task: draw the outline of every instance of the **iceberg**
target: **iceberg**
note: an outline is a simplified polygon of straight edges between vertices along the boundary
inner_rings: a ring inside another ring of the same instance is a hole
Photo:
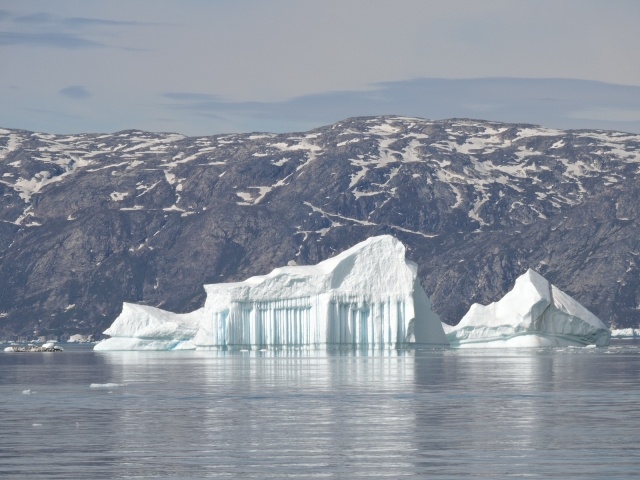
[[[277,268],[267,275],[253,277],[241,282],[205,285],[206,299],[204,307],[188,314],[177,314],[152,307],[125,303],[122,312],[104,333],[112,337],[97,344],[95,350],[133,350],[216,349],[228,347],[253,348],[269,346],[315,347],[335,344],[363,347],[397,348],[408,344],[449,345],[442,325],[417,277],[417,265],[405,259],[406,250],[403,244],[392,236],[385,235],[370,238],[331,258],[312,266],[289,266]]]
[[[73,334],[75,335],[72,335],[68,338],[67,343],[88,343],[93,341],[93,336],[91,335]]]
[[[178,314],[162,310],[154,307],[129,303],[125,302],[121,313],[109,328],[102,333],[111,337],[96,344],[94,350],[173,350],[196,349],[192,341],[197,332],[202,313],[202,309],[185,314]]]
[[[605,346],[609,344],[611,332],[601,320],[574,299],[550,283],[534,270],[530,269],[516,280],[514,288],[498,301],[487,305],[473,304],[467,313],[456,326],[443,325],[451,347],[557,347],[593,345],[598,346]]]
[[[611,331],[611,338],[628,339],[633,339],[640,338],[640,328],[623,328],[621,329],[615,329]]]

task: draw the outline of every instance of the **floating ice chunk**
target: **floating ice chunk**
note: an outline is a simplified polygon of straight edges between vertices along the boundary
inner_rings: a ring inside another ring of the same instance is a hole
[[[125,384],[113,383],[103,383],[105,384],[92,383],[91,385],[90,383],[90,388],[115,388],[127,386]]]
[[[621,329],[615,329],[611,331],[612,338],[622,338],[631,339],[640,337],[640,328],[625,328]]]
[[[104,333],[112,337],[99,343],[93,348],[98,351],[113,350],[160,350],[191,349],[196,348],[190,342],[197,331],[199,326],[199,321],[202,316],[201,309],[187,314],[177,314],[149,306],[124,303],[122,312]]]
[[[70,338],[66,341],[69,343],[87,343],[92,341],[93,337],[92,335],[75,334],[70,336]]]
[[[432,311],[430,302],[417,277],[417,265],[405,259],[405,246],[396,239],[387,235],[369,239],[332,258],[313,266],[289,266],[278,268],[267,275],[252,277],[242,282],[205,285],[207,299],[203,308],[189,314],[175,314],[151,307],[125,304],[122,313],[105,333],[113,337],[96,345],[96,350],[174,349],[187,347],[205,349],[233,346],[243,348],[265,346],[317,346],[329,344],[339,344],[393,348],[411,343],[448,345],[439,317]]]
[[[551,347],[595,345],[600,346],[608,345],[611,333],[602,321],[575,300],[550,283],[543,277],[531,269],[517,279],[514,288],[498,301],[487,305],[473,304],[458,325],[445,327],[448,339],[452,347]]]

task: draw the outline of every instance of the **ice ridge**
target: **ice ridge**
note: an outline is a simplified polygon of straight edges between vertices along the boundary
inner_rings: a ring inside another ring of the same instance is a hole
[[[605,347],[609,343],[611,332],[601,320],[574,299],[549,282],[534,270],[530,269],[516,280],[514,288],[498,301],[487,305],[473,304],[467,313],[456,326],[443,325],[451,347],[552,347],[593,345]]]

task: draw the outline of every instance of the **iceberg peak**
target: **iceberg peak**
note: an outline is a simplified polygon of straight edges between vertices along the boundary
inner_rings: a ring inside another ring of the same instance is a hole
[[[504,347],[519,346],[574,346],[594,344],[598,346],[609,345],[610,331],[600,319],[574,299],[551,283],[534,270],[530,269],[516,279],[513,289],[498,301],[487,305],[473,304],[457,326],[444,326],[448,339],[452,346],[460,347],[469,346],[479,347],[490,346]]]

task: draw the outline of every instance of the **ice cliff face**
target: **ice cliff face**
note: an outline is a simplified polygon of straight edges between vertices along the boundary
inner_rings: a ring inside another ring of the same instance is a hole
[[[580,346],[592,344],[599,346],[608,345],[611,333],[602,321],[572,298],[534,271],[530,269],[516,280],[514,288],[498,301],[487,305],[473,304],[468,312],[455,327],[445,326],[447,337],[453,347],[519,347]]]
[[[175,314],[155,308],[125,303],[122,313],[105,333],[112,337],[96,345],[97,350],[198,348],[202,349],[232,346],[254,347],[265,346],[315,346],[337,344],[364,347],[396,347],[411,343],[448,345],[438,316],[432,311],[430,301],[417,280],[417,266],[405,259],[405,246],[393,237],[386,235],[368,239],[334,257],[312,266],[289,266],[276,269],[267,275],[252,277],[242,282],[205,285],[207,296],[205,307],[189,314]]]

